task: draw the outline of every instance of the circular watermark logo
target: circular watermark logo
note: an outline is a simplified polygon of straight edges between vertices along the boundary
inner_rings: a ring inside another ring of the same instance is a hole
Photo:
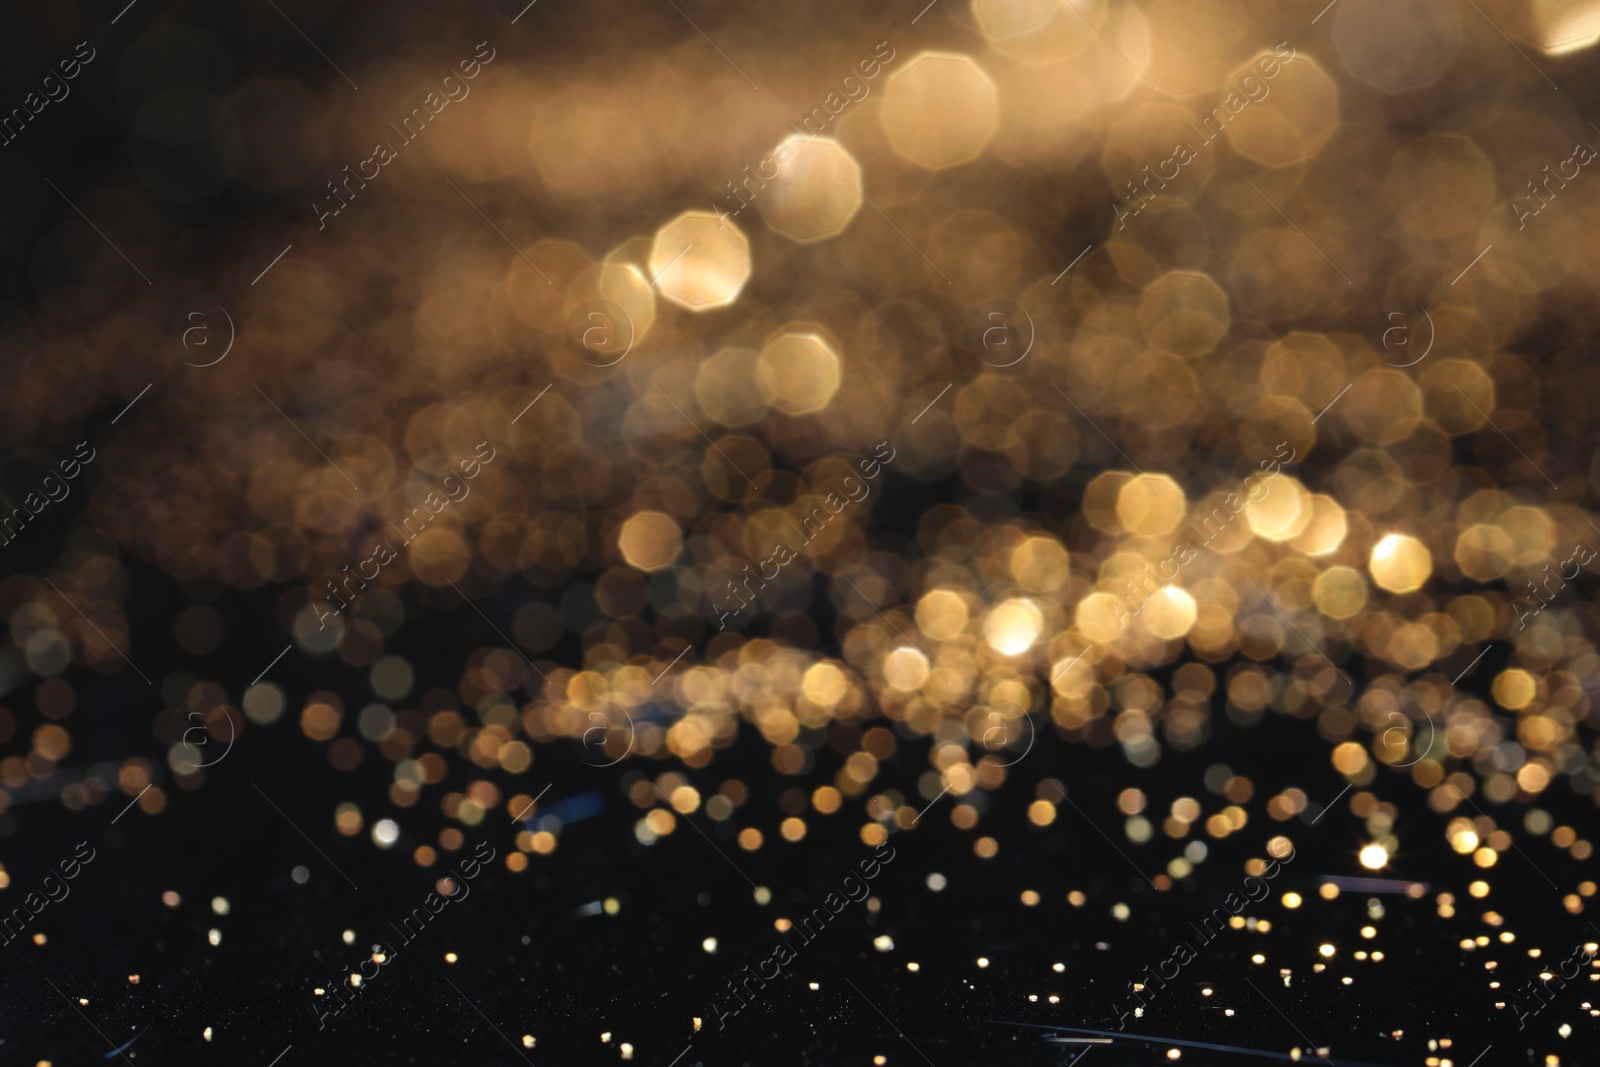
[[[603,299],[585,302],[573,311],[567,322],[567,344],[569,349],[588,365],[599,368],[614,366],[627,356],[636,338],[634,324],[625,310],[615,303]]]
[[[1000,368],[1014,366],[1028,356],[1035,339],[1035,328],[1030,316],[1020,305],[1011,300],[998,299],[988,301],[978,307],[968,321],[967,338],[969,346],[987,365]]]
[[[1402,312],[1390,312],[1387,317],[1391,324],[1382,334],[1381,340],[1383,348],[1400,354],[1399,350],[1411,345],[1410,324]],[[1420,354],[1408,362],[1397,363],[1385,360],[1388,365],[1399,368],[1411,367],[1421,362],[1430,352],[1436,338],[1436,329],[1426,308],[1421,308],[1428,328],[1428,339]]]
[[[619,763],[631,753],[635,740],[635,724],[626,711],[619,708],[609,714],[599,711],[589,713],[587,726],[580,738],[583,761],[592,767],[605,768]]]
[[[211,342],[206,313],[197,311],[187,314],[187,321],[191,323],[181,334],[181,343],[185,350],[203,357],[209,355],[218,347]],[[236,332],[229,313],[219,306],[227,325],[229,335],[218,356],[206,362],[192,362],[187,359],[183,361],[188,366],[200,368],[213,366],[222,361],[229,353],[234,343]]]
[[[1036,731],[1031,718],[1026,715],[1015,718],[1007,718],[998,712],[991,711],[988,717],[989,725],[982,735],[980,743],[988,754],[997,755],[1005,749],[1013,748],[1025,733],[1028,740],[1022,752],[1015,759],[1002,763],[1001,767],[1011,767],[1018,763],[1030,753],[1036,738]]]

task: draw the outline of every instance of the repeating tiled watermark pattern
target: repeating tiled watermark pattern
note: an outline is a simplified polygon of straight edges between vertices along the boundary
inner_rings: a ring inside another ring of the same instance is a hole
[[[977,308],[969,319],[967,333],[968,346],[989,366],[1000,368],[1010,367],[1019,363],[1029,354],[1036,339],[1036,331],[1032,318],[1021,305],[1007,299],[996,299],[985,302]]]
[[[208,335],[209,328],[206,324],[206,313],[197,311],[187,314],[187,321],[194,323],[183,331],[181,338],[182,345],[186,351],[194,351],[205,347],[210,343]],[[202,368],[213,366],[221,362],[230,353],[236,339],[236,328],[226,308],[219,306],[229,327],[229,337],[220,355],[206,363],[194,363],[187,360],[182,361],[189,367]],[[198,332],[200,336],[191,343],[190,335]]]
[[[17,506],[12,508],[9,514],[0,519],[0,545],[9,545],[27,524],[52,504],[64,501],[71,493],[70,482],[78,476],[84,466],[93,461],[97,452],[86,440],[76,445],[72,459],[59,460],[60,478],[53,473],[43,476],[38,490],[27,492]]]
[[[1538,587],[1530,580],[1526,583],[1531,596],[1519,598],[1512,603],[1519,621],[1518,631],[1525,629],[1529,621],[1535,617],[1565,589],[1567,582],[1574,580],[1585,566],[1595,558],[1596,551],[1585,542],[1580,542],[1569,557],[1561,562],[1555,575],[1550,573],[1550,563],[1543,566],[1544,575]],[[1553,591],[1548,584],[1553,578],[1559,584]],[[1535,605],[1530,612],[1523,607],[1530,602]],[[1565,569],[1569,564],[1573,565],[1572,573],[1568,574]],[[1541,595],[1541,588],[1549,596]]]
[[[637,332],[630,315],[620,306],[609,300],[597,299],[580,304],[568,318],[566,337],[568,349],[581,360],[591,366],[602,369],[614,366],[628,355],[637,338]]]
[[[870,895],[869,885],[896,856],[896,851],[885,842],[877,846],[873,858],[858,861],[859,877],[854,873],[843,877],[839,890],[827,892],[820,904],[790,927],[800,934],[802,948],[816,940],[834,917],[843,912],[850,903],[859,903]],[[735,977],[724,980],[728,993],[722,1005],[714,997],[706,1016],[717,1020],[719,1031],[726,1028],[727,1020],[755,1001],[768,984],[781,976],[783,968],[791,964],[798,956],[797,950],[786,941],[779,943],[771,953],[753,967],[746,965]]]
[[[1117,619],[1119,631],[1140,614],[1149,603],[1176,579],[1182,568],[1199,557],[1199,549],[1209,546],[1248,505],[1264,501],[1270,493],[1270,483],[1280,472],[1282,466],[1293,462],[1298,452],[1285,440],[1277,445],[1273,457],[1260,462],[1258,471],[1253,471],[1242,480],[1238,491],[1225,494],[1221,502],[1196,527],[1193,520],[1186,520],[1186,526],[1199,536],[1198,546],[1188,539],[1181,540],[1166,558],[1153,567],[1147,560],[1140,574],[1124,580],[1124,601],[1116,606],[1122,609]],[[1287,447],[1289,456],[1282,455]],[[1260,479],[1252,486],[1252,479]]]
[[[623,723],[618,725],[607,712],[595,711],[589,713],[588,720],[590,724],[579,739],[583,751],[583,762],[598,769],[608,768],[619,763],[631,753],[636,740],[636,726],[631,715],[620,706],[610,710],[622,717]],[[598,758],[592,762],[589,757],[593,754],[598,757],[608,757],[615,748],[614,739],[620,736],[626,739],[621,753],[613,758]],[[678,661],[676,659],[656,677],[656,682]],[[692,647],[686,644],[678,660]]]
[[[0,918],[0,946],[7,946],[22,934],[31,921],[52,903],[59,903],[70,895],[69,883],[81,873],[82,867],[93,861],[97,854],[96,850],[85,841],[76,846],[72,858],[59,861],[59,875],[50,874],[43,877],[38,891],[30,891],[24,896],[21,906],[12,909],[9,915]]]
[[[1596,150],[1586,142],[1573,145],[1572,156],[1557,163],[1557,173],[1550,173],[1551,169],[1549,163],[1543,166],[1544,177],[1535,184],[1535,179],[1525,182],[1531,195],[1518,194],[1519,198],[1539,206],[1531,207],[1514,199],[1508,203],[1519,224],[1517,228],[1520,232],[1526,227],[1528,220],[1540,214],[1556,197],[1556,190],[1549,185],[1553,180],[1561,189],[1565,189],[1568,181],[1574,180],[1581,173],[1580,168],[1593,161],[1597,155]],[[1567,173],[1564,168],[1570,164],[1574,165],[1571,174]]]
[[[785,139],[772,153],[757,164],[753,174],[748,164],[742,168],[742,176],[725,183],[738,207],[729,213],[713,201],[713,210],[717,215],[720,230],[723,219],[737,216],[769,182],[779,179],[782,167],[790,160],[802,145],[810,142],[852,103],[859,103],[870,94],[870,82],[895,58],[896,50],[885,41],[877,45],[872,56],[858,62],[856,68],[862,73],[859,79],[854,71],[844,76],[840,86],[845,96],[836,91],[828,92],[819,106],[812,108],[800,122],[807,132],[803,133],[791,123],[798,136]],[[755,189],[751,187],[752,180],[758,185]],[[769,165],[772,173],[765,173]]]
[[[408,545],[424,532],[429,523],[451,503],[459,503],[471,493],[469,482],[481,472],[481,468],[495,458],[496,452],[487,440],[475,447],[475,459],[460,460],[461,479],[450,473],[441,479],[441,486],[446,496],[441,498],[437,490],[429,490],[401,523],[403,529],[396,529],[402,539],[402,546]],[[333,577],[325,580],[329,595],[340,604],[337,609],[327,608],[323,603],[311,602],[320,630],[326,628],[328,619],[339,616],[379,574],[382,567],[398,559],[398,552],[385,540],[380,540],[369,558],[357,562],[355,574],[345,573],[341,578],[343,595],[335,586]],[[363,569],[368,563],[374,568],[370,574]],[[342,570],[349,573],[351,567],[347,565]],[[417,529],[410,528],[414,521]],[[351,586],[353,581],[360,589]]]
[[[492,61],[498,53],[485,41],[479,43],[472,59],[460,61],[461,80],[452,75],[446,75],[440,84],[443,96],[437,91],[428,92],[422,103],[402,119],[399,127],[389,123],[400,139],[400,146],[404,147],[417,138],[432,120],[442,113],[451,102],[463,102],[470,94],[469,81],[481,73],[482,66]],[[356,164],[356,173],[352,174],[349,164],[343,168],[344,177],[336,187],[334,179],[326,182],[332,197],[326,198],[338,206],[329,211],[319,203],[312,205],[320,230],[324,229],[328,219],[338,215],[370,181],[376,180],[384,167],[398,158],[398,151],[387,140],[375,145],[371,156]],[[366,171],[366,165],[372,165],[371,174]],[[339,191],[342,186],[346,195],[341,196]],[[354,181],[358,188],[350,187]]]
[[[1386,350],[1405,348],[1411,344],[1410,325],[1404,312],[1395,311],[1388,314],[1387,320],[1394,324],[1385,329],[1381,337],[1382,347]],[[1430,314],[1426,308],[1419,308],[1429,328],[1428,340],[1421,353],[1414,359],[1404,363],[1385,361],[1390,367],[1407,368],[1421,362],[1430,353],[1436,338],[1437,331]]]
[[[821,503],[800,520],[799,528],[795,531],[801,540],[801,550],[822,533],[830,520],[840,514],[852,503],[858,503],[871,494],[867,481],[877,477],[882,466],[892,462],[897,453],[886,440],[879,443],[872,456],[859,461],[858,466],[865,480],[857,480],[854,475],[847,475],[840,483],[841,497],[838,492],[828,492]],[[749,562],[744,565],[743,589],[751,595],[747,602],[731,578],[727,583],[728,590],[739,602],[739,607],[724,610],[713,608],[719,611],[718,630],[726,629],[728,619],[741,613],[743,609],[757,602],[757,592],[779,576],[782,568],[802,553],[785,542],[779,542],[757,566],[757,572],[752,575]],[[773,569],[771,575],[765,571],[769,564]],[[882,452],[885,448],[890,452],[886,457]],[[857,488],[850,488],[853,481]],[[815,524],[814,530],[807,524]]]
[[[411,910],[397,925],[391,920],[389,924],[399,937],[401,945],[408,945],[420,936],[429,923],[449,905],[465,899],[471,892],[470,883],[482,873],[483,866],[495,860],[496,850],[486,842],[479,842],[470,858],[460,862],[450,873],[455,892],[445,893],[430,890],[419,905]],[[319,1030],[326,1028],[329,1016],[335,1017],[354,1003],[356,999],[398,954],[392,942],[373,946],[370,956],[358,963],[355,971],[344,965],[339,980],[314,989],[312,1006],[319,1022]],[[375,970],[369,974],[364,969],[370,962]],[[323,1005],[339,1005],[331,1010],[323,1010]]]
[[[1577,944],[1568,956],[1559,964],[1543,969],[1537,976],[1526,978],[1509,999],[1509,1004],[1517,1014],[1519,1030],[1525,1029],[1529,1020],[1538,1015],[1570,981],[1575,980],[1584,968],[1600,951],[1600,945],[1591,942]]]
[[[1242,113],[1251,102],[1260,103],[1270,95],[1269,81],[1281,74],[1281,68],[1294,60],[1296,51],[1286,40],[1274,46],[1273,55],[1261,58],[1256,65],[1261,77],[1245,74],[1236,88],[1228,91],[1218,106],[1202,117],[1197,128],[1192,120],[1188,124],[1201,140],[1202,149],[1221,137],[1228,123]],[[1125,181],[1129,195],[1122,204],[1112,203],[1119,230],[1125,229],[1129,218],[1137,216],[1159,193],[1150,187],[1153,181],[1161,190],[1179,177],[1183,168],[1199,157],[1199,152],[1186,140],[1175,144],[1172,155],[1158,162],[1153,175],[1149,164],[1141,168],[1146,177],[1138,184],[1132,179]],[[1170,173],[1164,168],[1172,166]]]
[[[188,719],[199,724],[185,729],[179,744],[181,748],[191,751],[197,756],[201,754],[200,749],[208,744],[211,732],[208,717],[218,715],[228,723],[228,737],[223,751],[215,759],[207,761],[191,760],[181,760],[182,765],[198,770],[208,768],[218,764],[230,754],[237,735],[232,715],[221,707],[208,714],[194,711],[188,713]],[[199,735],[195,740],[191,740],[191,735]]]
[[[0,147],[7,146],[19,136],[25,127],[51,103],[61,103],[71,94],[70,83],[98,53],[85,41],[77,44],[72,57],[59,61],[60,77],[51,74],[44,77],[38,90],[28,91],[21,104],[0,120]]]

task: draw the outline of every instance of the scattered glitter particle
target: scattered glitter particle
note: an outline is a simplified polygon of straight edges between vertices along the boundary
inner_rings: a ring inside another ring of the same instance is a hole
[[[452,952],[447,952],[444,957],[445,961],[450,964],[456,963],[458,958],[456,953]]]
[[[536,1047],[536,1038],[530,1034],[524,1034],[521,1039],[522,1046],[527,1049],[532,1049]],[[700,1019],[695,1019],[696,1025],[695,1029],[698,1030]]]
[[[211,928],[208,932],[207,937],[209,944],[215,947],[219,945],[222,939],[222,933],[219,929]]]
[[[717,950],[717,939],[714,937],[707,937],[702,942],[702,949],[708,954],[715,954]]]
[[[208,1043],[212,1041],[213,1035],[213,1028],[209,1026],[204,1029],[202,1035],[203,1039]]]
[[[926,885],[929,890],[933,892],[939,892],[946,888],[948,881],[942,874],[935,872],[928,875],[926,879]]]
[[[620,1045],[621,1058],[624,1060],[631,1060],[633,1057],[633,1045],[625,1042]]]
[[[220,916],[224,916],[230,913],[230,904],[226,897],[218,896],[212,899],[211,906],[214,913]]]
[[[881,952],[888,952],[893,950],[894,946],[894,940],[888,935],[880,935],[873,939],[873,944],[876,949]]]
[[[176,908],[181,902],[181,895],[174,891],[169,890],[162,893],[162,901],[164,905],[170,908]]]

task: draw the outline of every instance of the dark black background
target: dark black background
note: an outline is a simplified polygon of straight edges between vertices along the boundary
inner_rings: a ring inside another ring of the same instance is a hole
[[[729,774],[751,783],[753,799],[734,822],[761,827],[769,843],[753,855],[732,844],[733,825],[689,817],[722,851],[686,825],[652,847],[638,845],[621,783],[631,764],[595,769],[576,746],[550,745],[507,791],[552,788],[544,805],[594,791],[604,812],[563,830],[557,851],[515,876],[496,863],[323,1030],[310,991],[354,963],[430,890],[442,867],[423,872],[408,856],[445,824],[429,800],[479,774],[459,768],[400,821],[406,832],[390,852],[331,831],[331,808],[353,798],[375,819],[390,767],[375,757],[353,774],[335,773],[287,715],[275,728],[250,728],[197,792],[173,789],[161,815],[122,811],[120,798],[73,814],[50,800],[17,804],[0,818],[0,855],[11,878],[7,907],[85,839],[99,850],[64,901],[49,908],[0,957],[0,1064],[91,1064],[135,1036],[125,1056],[137,1063],[573,1063],[616,1062],[626,1041],[640,1064],[726,1064],[1013,1063],[1153,1064],[1181,1046],[1185,1063],[1248,1063],[1315,1041],[1339,1064],[1508,1063],[1595,1063],[1595,1023],[1579,1006],[1600,989],[1568,987],[1523,1031],[1488,981],[1517,985],[1541,966],[1598,932],[1560,907],[1560,896],[1595,871],[1520,830],[1515,804],[1490,811],[1521,845],[1486,874],[1447,848],[1443,823],[1403,774],[1382,772],[1372,790],[1399,806],[1403,851],[1384,875],[1428,883],[1422,900],[1386,893],[1377,940],[1361,941],[1369,892],[1317,897],[1321,875],[1358,876],[1362,825],[1342,804],[1281,826],[1265,816],[1263,799],[1290,785],[1325,803],[1345,787],[1312,723],[1275,717],[1238,726],[1218,706],[1206,744],[1138,772],[1111,746],[1067,745],[1046,732],[993,798],[978,831],[999,838],[999,857],[980,862],[941,799],[915,831],[893,836],[896,857],[873,885],[882,910],[848,907],[757,1002],[719,1030],[709,1005],[725,981],[778,944],[772,920],[813,908],[869,850],[857,840],[858,812],[810,819],[811,834],[792,846],[777,837],[780,792],[829,780],[827,762],[796,782],[771,771],[767,747],[751,736],[690,777],[707,795]],[[105,248],[80,255],[80,218],[47,179],[75,202],[111,182],[145,192],[155,233],[117,232],[158,288],[171,263],[192,271],[232,256],[231,233],[304,216],[303,197],[265,197],[226,177],[212,141],[213,102],[257,72],[333,84],[338,77],[269,5],[138,3],[118,20],[111,4],[13,6],[4,19],[2,107],[15,106],[80,39],[99,50],[65,102],[50,104],[0,156],[0,337],[8,374],[19,374],[26,314],[87,322],[144,293],[146,283]],[[1128,785],[1145,789],[1157,814],[1179,795],[1203,796],[1204,769],[1220,761],[1256,781],[1250,826],[1224,841],[1180,887],[1159,895],[1146,883],[1181,847],[1161,837],[1141,848],[1126,843],[1113,800]],[[1110,1029],[1126,980],[1166,957],[1194,920],[1240,886],[1243,861],[1283,831],[1300,850],[1257,913],[1272,920],[1272,933],[1224,933],[1109,1047],[1053,1041]],[[74,767],[140,754],[162,760],[148,723],[160,703],[129,671],[105,678],[75,667]],[[461,661],[494,640],[470,608],[433,606],[393,642],[418,668],[417,691],[454,684]],[[230,635],[204,672],[238,692],[285,642],[274,622],[275,589],[215,601]],[[186,594],[150,567],[128,560],[136,586],[128,601],[140,665],[154,677],[196,666],[169,637]],[[380,6],[295,6],[293,17],[334,58],[414,44]],[[81,512],[82,492],[37,521],[0,559],[6,574],[50,566]],[[293,708],[318,687],[359,693],[363,672],[295,650],[272,672]],[[597,31],[584,7],[543,1],[524,22],[545,44],[506,45],[506,52],[570,49]],[[1077,806],[1040,830],[1022,815],[1041,777],[1065,781]],[[907,740],[875,784],[913,794],[925,751]],[[457,51],[506,28],[512,6],[463,11]],[[1542,801],[1560,821],[1594,833],[1593,806],[1558,783]],[[1489,907],[1504,915],[1516,945],[1462,952]],[[481,605],[502,627],[517,604],[546,592],[513,582]],[[467,836],[507,853],[516,827],[495,811]],[[10,447],[65,454],[79,434],[13,441]],[[195,91],[191,112],[157,106],[172,88]],[[1326,973],[1310,971],[1322,941],[1340,946]],[[1494,885],[1487,901],[1467,898],[1466,885],[1481,875]],[[1457,894],[1456,918],[1436,915],[1438,891]],[[895,488],[912,514],[928,487]],[[17,709],[32,708],[27,684],[3,695]],[[1382,948],[1384,963],[1353,963],[1356,948]],[[607,896],[622,904],[616,917],[584,909]],[[1277,905],[1285,888],[1306,896],[1299,911]],[[1500,664],[1492,651],[1473,676],[1490,679]],[[924,881],[935,870],[950,882],[937,894]],[[643,15],[681,32],[670,11]],[[228,916],[211,914],[212,896],[230,900]],[[774,894],[758,906],[747,877]],[[123,403],[107,396],[100,427]]]

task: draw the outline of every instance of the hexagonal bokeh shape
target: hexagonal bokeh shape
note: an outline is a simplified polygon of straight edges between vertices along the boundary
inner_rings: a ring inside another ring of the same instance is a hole
[[[647,572],[661,569],[670,565],[682,549],[682,530],[670,516],[658,511],[646,510],[634,514],[624,522],[618,532],[618,548],[628,565]]]
[[[1145,73],[1148,83],[1166,93],[1181,97],[1219,88],[1225,73],[1256,41],[1251,23],[1252,5],[1236,0],[1149,0],[1141,5],[1150,27],[1151,58]]]
[[[1055,21],[1060,12],[1059,0],[971,0],[972,13],[980,28],[991,44],[1013,38],[1034,36],[1043,32]]]
[[[894,150],[905,159],[930,169],[941,169],[977,159],[996,132],[999,124],[998,92],[994,83],[970,56],[928,51],[913,58],[905,67],[890,76],[879,113],[880,121]]]
[[[1190,356],[1208,352],[1226,333],[1231,322],[1227,292],[1204,272],[1182,270],[1169,272],[1150,284],[1140,297],[1139,314],[1148,341],[1155,347],[1181,355]]]
[[[1393,94],[1417,89],[1435,82],[1460,53],[1463,37],[1460,12],[1454,0],[1414,0],[1399,4],[1384,0],[1344,0],[1332,16],[1332,41],[1351,77],[1378,90]]]
[[[835,236],[844,230],[862,204],[862,172],[859,164],[836,140],[824,137],[804,137],[797,135],[783,141],[772,155],[778,170],[771,186],[757,202],[763,216],[772,229],[797,241],[812,242]]]
[[[699,312],[732,305],[752,272],[748,239],[733,223],[710,212],[686,211],[661,227],[656,233],[647,265],[664,298],[692,311]]]
[[[840,359],[834,349],[818,333],[787,328],[770,337],[761,350],[757,372],[771,398],[771,406],[789,415],[803,415],[823,410],[838,390],[841,379]]]
[[[757,421],[765,414],[770,398],[770,388],[760,371],[759,356],[753,351],[740,348],[726,348],[700,363],[695,382],[695,396],[705,414],[726,427],[741,427]]]
[[[1391,159],[1384,189],[1393,203],[1406,205],[1406,210],[1395,213],[1402,228],[1432,238],[1457,235],[1478,228],[1495,199],[1494,165],[1480,147],[1466,136],[1453,133],[1427,133],[1410,141]]]
[[[1098,40],[1097,30],[1107,17],[1106,0],[1082,0],[1070,5],[1063,0],[971,0],[972,17],[991,48],[1025,64],[1044,64],[1077,57],[1091,41]]]
[[[1229,142],[1238,154],[1269,167],[1283,167],[1306,161],[1320,151],[1339,123],[1338,89],[1334,82],[1309,56],[1298,56],[1293,63],[1279,65],[1277,78],[1264,78],[1265,64],[1277,64],[1276,57],[1264,51],[1229,75],[1229,90],[1213,113],[1233,114],[1228,123]]]

